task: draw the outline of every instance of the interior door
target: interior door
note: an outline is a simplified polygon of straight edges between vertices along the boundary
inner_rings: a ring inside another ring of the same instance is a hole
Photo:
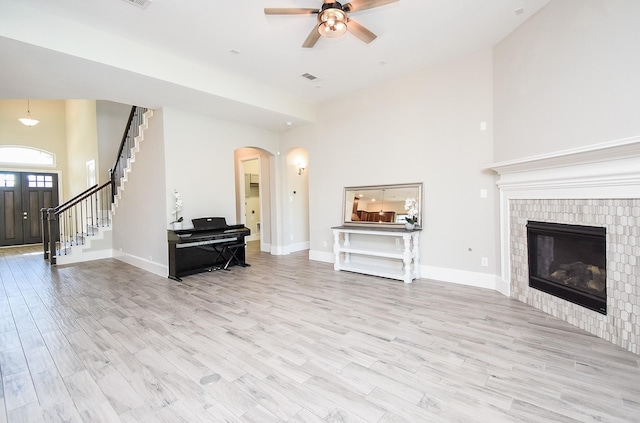
[[[0,246],[31,244],[42,242],[41,221],[40,209],[58,206],[58,188],[57,173],[7,172],[0,172]]]

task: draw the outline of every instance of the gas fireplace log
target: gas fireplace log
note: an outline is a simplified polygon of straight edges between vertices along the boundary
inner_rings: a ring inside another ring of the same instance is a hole
[[[603,295],[606,285],[606,278],[603,272],[596,266],[579,262],[574,263],[557,265],[557,268],[550,276],[552,280],[561,284],[575,288],[598,295]],[[556,266],[552,265],[552,268]]]

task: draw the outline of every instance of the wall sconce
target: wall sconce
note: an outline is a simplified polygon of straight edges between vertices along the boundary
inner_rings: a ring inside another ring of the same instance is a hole
[[[306,166],[304,162],[305,161],[299,160],[296,163],[296,164],[298,168],[298,175],[302,175],[304,173]]]

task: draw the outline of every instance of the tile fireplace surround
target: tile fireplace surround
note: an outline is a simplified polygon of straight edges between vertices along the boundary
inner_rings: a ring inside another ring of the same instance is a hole
[[[501,277],[497,287],[500,292],[563,320],[640,356],[640,136],[587,147],[519,160],[494,164],[490,168],[499,174],[501,243]],[[603,315],[528,286],[527,230],[526,225],[528,220],[602,227],[606,227],[607,283],[607,315]]]

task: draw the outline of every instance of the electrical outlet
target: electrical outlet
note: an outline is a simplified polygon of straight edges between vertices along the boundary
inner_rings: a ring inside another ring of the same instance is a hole
[[[481,266],[486,267],[488,267],[488,258],[486,257],[482,257],[481,260]]]
[[[327,241],[323,241],[323,247],[327,247]]]

